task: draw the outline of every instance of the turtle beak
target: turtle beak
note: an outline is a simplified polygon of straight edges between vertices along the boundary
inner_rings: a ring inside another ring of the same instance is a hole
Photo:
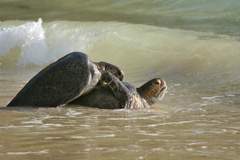
[[[161,86],[158,97],[158,99],[157,97],[158,101],[161,101],[164,97],[167,92],[167,86],[165,81],[163,80],[161,80]]]

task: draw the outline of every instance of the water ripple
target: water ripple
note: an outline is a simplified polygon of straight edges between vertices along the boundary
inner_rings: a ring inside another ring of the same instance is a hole
[[[31,155],[29,154],[33,155],[31,154],[36,155],[48,154],[48,150],[40,150],[42,151],[31,152],[33,151],[21,152],[7,152],[7,155]]]

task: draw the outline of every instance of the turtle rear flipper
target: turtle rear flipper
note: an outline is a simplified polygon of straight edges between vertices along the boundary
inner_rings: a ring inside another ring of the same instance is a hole
[[[90,107],[106,109],[118,109],[125,108],[127,105],[131,97],[131,94],[128,89],[118,77],[109,72],[103,72],[101,78],[101,79],[96,87],[92,90],[84,95],[81,96],[75,100],[70,103],[71,104],[80,105]]]
[[[120,80],[122,81],[124,77],[124,74],[122,70],[118,67],[112,64],[106,62],[100,61],[102,62],[95,62],[95,63],[97,66],[99,70],[103,75],[104,72],[108,72],[111,73],[115,76]]]
[[[116,99],[118,99],[120,107],[118,108],[131,108],[129,107],[131,104],[131,100],[133,95],[131,90],[125,86],[125,84],[114,75],[112,73],[106,72],[104,73],[102,73],[102,77],[101,81],[103,81],[103,85],[106,87],[108,87],[111,91],[113,95]]]

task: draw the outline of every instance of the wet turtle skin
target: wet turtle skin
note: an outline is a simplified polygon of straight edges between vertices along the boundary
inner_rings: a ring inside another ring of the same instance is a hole
[[[136,88],[132,85],[126,82],[121,81],[111,73],[104,73],[103,77],[101,82],[105,82],[105,84],[98,85],[98,86],[88,93],[78,98],[70,103],[71,104],[104,109],[118,109],[127,108],[134,109],[145,108],[149,108],[153,104],[157,102],[156,99],[163,97],[167,89],[166,82],[158,78],[153,79],[147,82],[140,87]]]

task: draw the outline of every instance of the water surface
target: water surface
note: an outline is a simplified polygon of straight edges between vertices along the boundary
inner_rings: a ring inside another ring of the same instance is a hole
[[[239,19],[240,15],[238,10],[239,2],[235,0],[227,1],[189,1],[185,0],[129,1],[109,1],[105,0],[95,1],[53,1],[49,2],[39,1],[7,1],[1,0],[0,6],[0,69],[0,159],[8,160],[15,159],[23,160],[30,159],[80,159],[166,159],[177,160],[181,159],[202,160],[237,160],[240,155],[240,99],[240,77],[239,70],[240,64]],[[42,108],[38,109],[23,108],[19,109],[5,109],[6,105],[33,75],[50,63],[72,51],[79,51],[86,52],[93,61],[107,61],[118,65],[125,73],[125,80],[130,82],[137,86],[154,77],[161,77],[167,81],[169,90],[164,100],[159,104],[155,105],[149,110],[134,111],[130,110],[104,110],[75,106],[70,106],[47,109]]]

